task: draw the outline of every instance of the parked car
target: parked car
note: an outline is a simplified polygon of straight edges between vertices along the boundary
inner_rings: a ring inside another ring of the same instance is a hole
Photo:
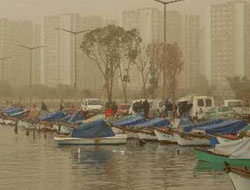
[[[129,109],[131,105],[129,104],[124,103],[122,104],[117,104],[117,113],[115,113],[119,116],[122,116],[130,114],[129,113]]]
[[[210,109],[204,113],[204,117],[205,119],[222,118],[234,118],[235,116],[235,110],[233,108],[224,106],[220,106],[222,107],[214,107]]]
[[[83,99],[82,102],[82,109],[88,111],[90,113],[102,113],[103,111],[103,106],[100,100],[98,99]]]

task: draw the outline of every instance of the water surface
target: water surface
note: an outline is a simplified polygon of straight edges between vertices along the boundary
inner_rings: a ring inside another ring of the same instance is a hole
[[[54,143],[51,134],[44,135],[44,133],[26,136],[24,130],[20,129],[16,135],[13,128],[9,126],[0,126],[0,189],[23,190],[52,190],[56,189],[65,190],[95,189],[108,190],[112,189],[155,190],[161,189],[172,190],[194,190],[198,189],[207,190],[232,190],[233,186],[231,184],[229,176],[219,167],[206,163],[197,161],[193,152],[193,148],[185,147],[180,147],[176,145],[161,145],[157,143],[148,143],[144,146],[140,146],[137,141],[129,141],[126,145],[118,146],[58,146]]]

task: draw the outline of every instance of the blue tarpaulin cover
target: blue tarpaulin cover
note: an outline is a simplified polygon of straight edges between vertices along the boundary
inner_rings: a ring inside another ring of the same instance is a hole
[[[71,123],[79,121],[84,119],[81,113],[79,112],[80,111],[76,112],[72,115],[68,121],[68,122],[72,122]]]
[[[237,120],[225,120],[225,121],[213,124],[208,125],[201,127],[199,127],[200,130],[204,130],[207,134],[236,134],[236,133],[247,125],[245,121]]]
[[[67,121],[73,116],[71,115],[67,115],[60,120],[61,121],[69,122]]]
[[[40,116],[39,119],[43,121],[52,121],[50,122],[54,121],[58,121],[66,116],[65,115],[63,112],[55,112],[45,115]]]
[[[219,119],[215,119],[213,120],[205,121],[194,124],[192,123],[185,125],[180,126],[182,127],[184,132],[189,132],[193,129],[199,128],[201,127],[208,126],[220,123],[224,121],[225,120]]]
[[[7,116],[8,115],[14,114],[20,112],[24,110],[21,108],[10,108],[6,110],[4,110],[4,112]]]
[[[145,122],[147,120],[142,116],[139,115],[135,116],[126,120],[118,121],[114,122],[114,125],[117,126],[133,126],[138,125]]]
[[[192,121],[191,123],[188,119],[189,118],[185,118],[183,116],[180,120],[179,126],[180,124],[180,126],[187,125],[192,125]]]
[[[22,111],[14,113],[11,113],[10,116],[17,117],[21,117],[26,113],[30,111],[31,110],[22,110]]]
[[[136,125],[139,127],[160,127],[158,128],[162,127],[165,127],[169,125],[170,123],[167,119],[163,118],[154,118],[156,119],[149,120],[143,123]]]
[[[72,137],[81,138],[87,138],[104,137],[108,137],[115,136],[114,132],[112,130],[106,123],[103,119],[102,119],[87,123],[84,123],[78,126],[77,128],[73,129],[72,136]]]

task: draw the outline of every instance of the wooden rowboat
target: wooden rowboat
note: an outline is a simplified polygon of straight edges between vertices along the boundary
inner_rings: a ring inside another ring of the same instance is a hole
[[[175,139],[172,131],[171,130],[161,129],[155,129],[154,131],[157,138],[160,143],[177,143],[176,139]]]
[[[226,165],[226,170],[229,175],[234,186],[236,190],[249,190],[250,186],[250,170],[249,170],[245,168],[236,168],[231,166],[227,164]]]
[[[233,165],[244,166],[250,167],[250,159],[232,159],[228,156],[220,154],[214,152],[213,149],[197,148],[194,149],[196,157],[200,160],[209,162],[218,163],[224,164],[226,162]]]
[[[125,134],[116,134],[115,136],[107,137],[86,138],[79,138],[58,136],[54,136],[54,138],[55,142],[59,145],[116,145],[125,144],[127,140],[127,135]]]

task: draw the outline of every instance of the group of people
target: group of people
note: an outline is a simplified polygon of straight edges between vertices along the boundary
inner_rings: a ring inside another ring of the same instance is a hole
[[[185,116],[187,117],[189,112],[192,107],[192,104],[186,103],[188,102],[184,102],[177,104],[175,104],[170,101],[167,99],[166,98],[165,105],[165,116],[168,117],[172,117],[176,118],[178,115],[181,116]]]
[[[106,109],[105,113],[106,117],[108,117],[113,116],[113,118],[116,114],[118,109],[118,107],[115,101],[111,102],[107,102],[106,105]]]
[[[147,99],[143,101],[141,100],[139,101],[134,103],[132,108],[135,113],[138,113],[143,112],[146,118],[147,117],[148,117],[149,112],[150,108],[150,105]]]

